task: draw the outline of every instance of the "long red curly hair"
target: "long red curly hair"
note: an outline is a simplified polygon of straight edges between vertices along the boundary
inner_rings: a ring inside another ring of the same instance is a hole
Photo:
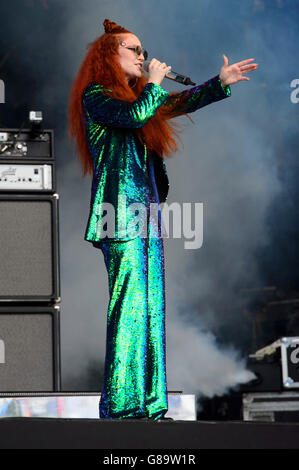
[[[129,102],[133,102],[137,99],[147,83],[147,77],[143,74],[137,80],[136,84],[132,89],[127,81],[125,74],[118,60],[119,41],[124,39],[131,32],[111,21],[106,19],[104,23],[105,33],[87,46],[88,51],[80,67],[71,89],[68,112],[68,133],[70,140],[75,142],[79,159],[83,172],[83,177],[88,173],[93,174],[93,163],[88,146],[84,127],[82,103],[82,93],[87,86],[92,83],[98,83],[111,90],[111,97]],[[168,156],[179,149],[174,135],[182,142],[175,128],[181,129],[177,122],[171,124],[167,121],[174,116],[162,104],[154,116],[141,128],[133,129],[140,141],[144,140],[149,150],[154,150],[161,158],[164,154]],[[185,114],[193,122],[189,115]]]

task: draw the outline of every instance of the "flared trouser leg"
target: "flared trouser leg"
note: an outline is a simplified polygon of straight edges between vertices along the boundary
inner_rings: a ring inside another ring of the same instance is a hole
[[[110,299],[108,308],[107,319],[106,352],[103,384],[100,405],[100,418],[113,418],[148,417],[154,419],[160,419],[168,411],[166,372],[165,308],[165,287],[163,238],[152,238],[149,233],[148,238],[137,237],[128,241],[102,242],[101,246],[108,274]]]

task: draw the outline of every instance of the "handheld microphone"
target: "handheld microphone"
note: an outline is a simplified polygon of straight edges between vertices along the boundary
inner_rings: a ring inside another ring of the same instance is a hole
[[[175,81],[182,84],[187,85],[185,86],[192,85],[197,85],[193,82],[192,82],[190,78],[180,74],[171,70],[164,77]],[[143,63],[143,68],[147,73],[149,70],[149,66],[150,62],[149,60],[145,60]]]

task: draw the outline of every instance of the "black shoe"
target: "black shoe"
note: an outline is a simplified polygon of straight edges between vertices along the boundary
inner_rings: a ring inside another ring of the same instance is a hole
[[[174,421],[174,419],[170,417],[163,417],[157,420],[158,421],[166,421],[164,420],[170,421]]]

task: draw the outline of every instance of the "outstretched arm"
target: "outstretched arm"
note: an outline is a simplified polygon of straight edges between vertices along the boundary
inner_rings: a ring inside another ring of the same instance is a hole
[[[84,90],[82,97],[82,102],[86,113],[93,122],[104,126],[108,126],[132,128],[138,128],[144,126],[149,119],[155,114],[158,108],[167,98],[170,94],[156,83],[147,83],[137,100],[133,102],[128,102],[110,97],[104,92],[111,91],[98,84],[93,83]]]
[[[167,117],[170,118],[178,117],[184,113],[191,113],[213,102],[218,101],[231,95],[231,91],[229,86],[223,87],[218,74],[216,76],[205,82],[200,85],[191,88],[182,92],[175,93],[171,93],[164,104],[163,104],[161,109],[167,113]]]
[[[224,62],[219,74],[202,84],[179,93],[171,93],[170,95],[162,107],[167,112],[168,118],[171,118],[179,116],[184,113],[190,113],[213,102],[218,101],[231,95],[230,85],[238,82],[242,80],[251,80],[247,77],[243,77],[243,74],[255,70],[259,64],[254,63],[248,64],[255,59],[247,59],[236,63],[229,66],[227,56],[223,55],[223,60]]]

